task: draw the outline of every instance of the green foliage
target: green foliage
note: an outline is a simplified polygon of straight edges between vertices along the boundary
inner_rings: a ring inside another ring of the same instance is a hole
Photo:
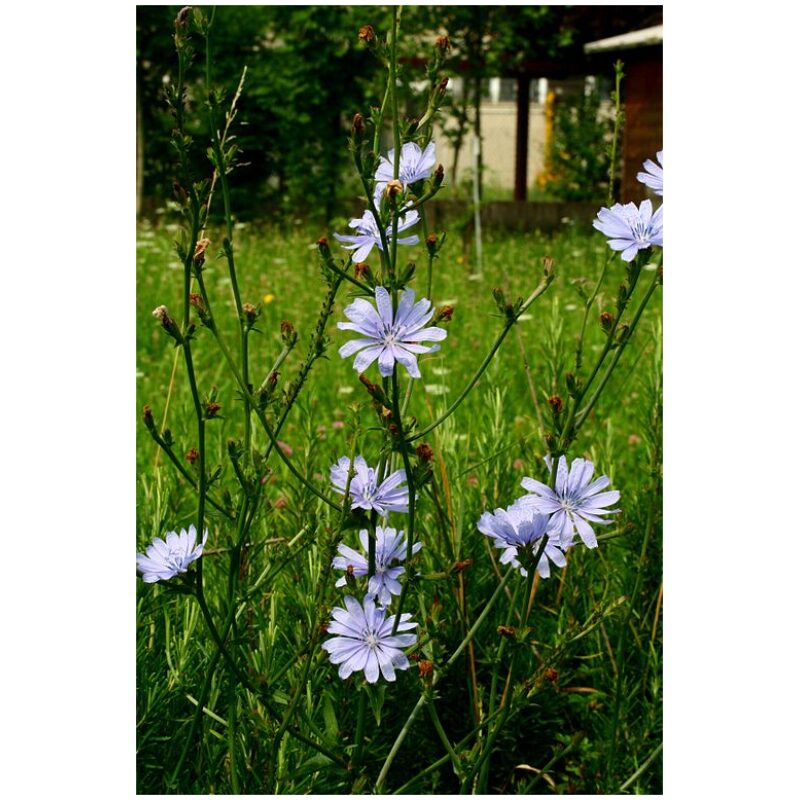
[[[660,476],[651,477],[651,464],[660,460],[660,394],[659,307],[647,311],[642,332],[570,452],[595,459],[599,470],[611,473],[624,510],[596,551],[575,549],[567,569],[540,583],[532,616],[534,635],[520,675],[531,692],[503,730],[490,765],[487,789],[493,793],[613,793],[643,762],[661,737]],[[473,560],[463,574],[468,615],[474,620],[496,587],[496,556],[474,524],[484,510],[506,505],[519,496],[522,476],[542,478],[544,449],[530,387],[520,363],[525,355],[540,406],[553,391],[553,376],[569,358],[583,316],[579,280],[595,281],[607,254],[600,236],[568,230],[553,237],[486,232],[484,280],[476,282],[446,249],[434,281],[435,304],[456,301],[445,352],[425,357],[412,399],[423,426],[440,414],[469,377],[501,323],[490,290],[500,284],[510,299],[526,293],[543,255],[554,257],[559,278],[518,326],[521,344],[511,334],[475,391],[429,441],[436,453],[434,480],[423,492],[418,511],[422,549],[417,569],[421,574],[406,606],[422,624],[421,656],[442,663],[464,636],[456,576],[433,579],[457,560]],[[246,564],[251,589],[235,639],[241,656],[283,709],[300,681],[315,588],[323,581],[329,606],[342,600],[320,539],[333,520],[278,462],[264,490],[265,517],[254,532]],[[139,582],[137,727],[139,793],[162,793],[188,734],[200,688],[215,652],[189,599]],[[234,748],[242,793],[349,793],[359,784],[368,790],[422,687],[415,666],[386,691],[379,728],[369,701],[363,776],[345,773],[293,739],[283,738],[273,788],[268,744],[277,727],[254,696],[240,692]],[[244,226],[236,238],[243,301],[264,302],[252,346],[253,382],[260,382],[281,347],[280,321],[290,319],[306,343],[314,328],[324,284],[306,248],[319,233]],[[326,488],[329,465],[346,453],[352,406],[359,405],[363,428],[368,426],[369,397],[336,352],[344,337],[331,323],[329,358],[315,365],[312,390],[293,412],[282,435],[315,485]],[[138,241],[138,406],[149,403],[160,426],[174,357],[150,311],[161,302],[178,307],[179,289],[170,229],[141,226]],[[171,792],[232,792],[227,722],[231,714],[225,670],[218,666],[212,677],[202,730]],[[152,479],[156,451],[142,424],[137,427],[139,550],[156,533],[192,521],[195,494],[163,458]],[[354,744],[358,701],[354,678],[342,685],[324,653],[316,653],[302,707],[326,741],[346,750]],[[196,342],[197,372],[203,386],[217,385],[225,417],[208,430],[209,463],[223,465],[223,482],[232,479],[225,449],[242,405],[209,341],[209,331],[200,328]],[[469,735],[475,723],[468,660],[464,656],[436,689],[438,716],[454,743]],[[416,721],[389,774],[389,792],[446,754],[426,713]],[[230,522],[211,508],[209,554],[204,557],[209,600],[215,610],[224,608]],[[507,605],[501,600],[475,641],[476,672],[483,709]],[[167,421],[181,454],[196,443],[189,389],[179,381],[173,388]],[[459,784],[448,761],[407,787],[408,793],[458,793]],[[223,260],[209,258],[204,275],[218,306],[231,302]],[[608,772],[607,744],[614,722],[615,668],[623,671],[616,766]],[[623,265],[615,258],[595,309],[613,307]],[[662,790],[658,758],[629,790],[657,794]],[[590,319],[585,344],[587,358],[606,342],[595,315]],[[281,374],[288,383],[304,359],[302,346],[289,356]],[[629,621],[619,598],[636,590],[637,606]],[[655,526],[641,567],[643,537],[652,507]],[[348,298],[343,291],[332,320],[340,320]],[[363,431],[363,447],[378,446],[374,432]],[[237,323],[229,319],[222,332],[233,342]],[[472,740],[458,749],[467,764],[472,756]],[[421,263],[425,250],[421,244],[408,257]],[[623,625],[628,631],[622,652],[617,647]],[[209,237],[218,242],[223,231],[211,228]],[[523,765],[547,770],[543,777]],[[253,432],[258,448],[267,443]]]
[[[245,89],[238,107],[236,139],[240,151],[236,185],[232,193],[232,204],[242,218],[281,210],[290,218],[315,213],[329,218],[337,201],[356,194],[354,181],[345,179],[351,172],[346,146],[350,118],[378,93],[373,84],[380,72],[374,58],[356,36],[359,26],[369,17],[370,9],[336,6],[239,6],[216,8],[211,36],[212,82],[221,95],[220,107],[227,108],[246,65]],[[164,110],[163,86],[175,79],[175,57],[172,37],[173,21],[180,7],[137,6],[137,81],[143,131],[146,197],[170,197],[174,178],[174,154],[168,143],[174,123]],[[188,109],[204,110],[205,57],[201,38],[194,32],[190,37],[195,51],[194,68],[187,91]],[[195,154],[199,172],[204,153]],[[200,138],[202,129],[189,130]],[[188,116],[202,120],[203,113]]]
[[[549,159],[551,173],[547,185],[548,191],[556,198],[567,201],[603,201],[607,195],[610,160],[609,143],[613,134],[614,116],[602,107],[600,94],[593,85],[590,90],[576,96],[556,100],[556,104],[552,144]]]

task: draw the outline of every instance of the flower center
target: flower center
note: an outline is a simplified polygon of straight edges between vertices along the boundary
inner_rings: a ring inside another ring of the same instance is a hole
[[[645,243],[649,241],[648,228],[640,219],[634,222],[632,229],[635,240],[642,243]]]
[[[370,631],[365,638],[365,642],[369,648],[374,650],[378,644],[378,640],[376,636]]]

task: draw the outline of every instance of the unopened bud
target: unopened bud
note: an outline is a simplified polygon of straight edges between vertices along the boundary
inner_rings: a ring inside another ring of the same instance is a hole
[[[400,430],[397,424],[392,422],[388,426],[388,430],[391,435],[396,437],[400,435]]]
[[[446,305],[438,310],[432,321],[432,324],[443,323],[449,323],[452,319],[454,308],[452,305]]]
[[[609,312],[602,312],[600,315],[600,324],[601,328],[604,332],[608,334],[613,327],[615,320],[614,315]]]
[[[551,454],[556,448],[557,444],[557,438],[551,433],[546,433],[544,437],[548,450]]]
[[[565,375],[565,379],[568,392],[571,397],[575,397],[580,392],[582,385],[582,381],[571,372],[569,372]]]
[[[202,238],[197,241],[193,258],[194,266],[203,266],[205,259],[205,252],[212,242],[207,238]]]
[[[544,273],[545,277],[549,277],[552,274],[554,262],[553,258],[549,256],[545,256],[543,259],[543,265]]]
[[[185,454],[186,461],[192,464],[199,459],[199,451],[194,447],[187,451],[186,456]]]
[[[353,117],[352,126],[352,134],[355,139],[360,140],[363,136],[365,128],[363,115],[358,111]]]
[[[496,286],[492,291],[493,297],[499,310],[505,313],[506,302],[504,293],[502,289]]]
[[[436,91],[437,96],[440,102],[444,97],[446,93],[446,89],[449,82],[449,78],[445,76],[441,80],[437,86]]]
[[[325,262],[331,258],[331,254],[327,238],[321,237],[317,242],[317,246],[321,256]]]
[[[205,412],[206,410],[206,418],[210,419],[215,417],[222,408],[221,404],[215,401],[209,401],[206,405]]]
[[[558,414],[562,412],[563,408],[563,401],[561,397],[557,395],[553,395],[548,399],[548,403],[550,406],[554,414]]]
[[[356,589],[357,584],[356,579],[354,573],[354,568],[352,564],[348,564],[345,571],[345,579],[347,586],[351,589]]]
[[[371,25],[364,25],[359,29],[358,36],[359,39],[369,45],[375,44],[376,36],[374,29]]]
[[[620,312],[624,307],[628,298],[628,287],[624,284],[620,284],[618,292],[617,307]]]
[[[434,453],[431,447],[426,443],[422,443],[416,447],[416,453],[420,460],[424,462],[431,462],[434,456]]]
[[[437,241],[438,241],[436,233],[430,233],[426,238],[426,247],[428,251],[431,256],[435,255],[436,251]]]
[[[144,423],[147,429],[152,432],[155,428],[155,424],[151,408],[148,404],[143,407],[143,417]]]
[[[280,324],[280,328],[281,336],[284,346],[291,349],[296,344],[298,336],[297,332],[292,323],[284,319]]]

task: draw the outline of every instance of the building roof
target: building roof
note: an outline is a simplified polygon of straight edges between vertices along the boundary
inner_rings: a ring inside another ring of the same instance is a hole
[[[584,53],[590,54],[621,50],[631,49],[640,47],[658,45],[663,43],[663,24],[650,27],[584,44]]]

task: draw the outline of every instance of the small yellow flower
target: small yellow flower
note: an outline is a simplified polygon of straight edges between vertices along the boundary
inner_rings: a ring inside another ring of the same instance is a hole
[[[274,301],[275,297],[275,295],[271,293],[266,293],[263,297],[263,302],[264,304],[268,304]]]

